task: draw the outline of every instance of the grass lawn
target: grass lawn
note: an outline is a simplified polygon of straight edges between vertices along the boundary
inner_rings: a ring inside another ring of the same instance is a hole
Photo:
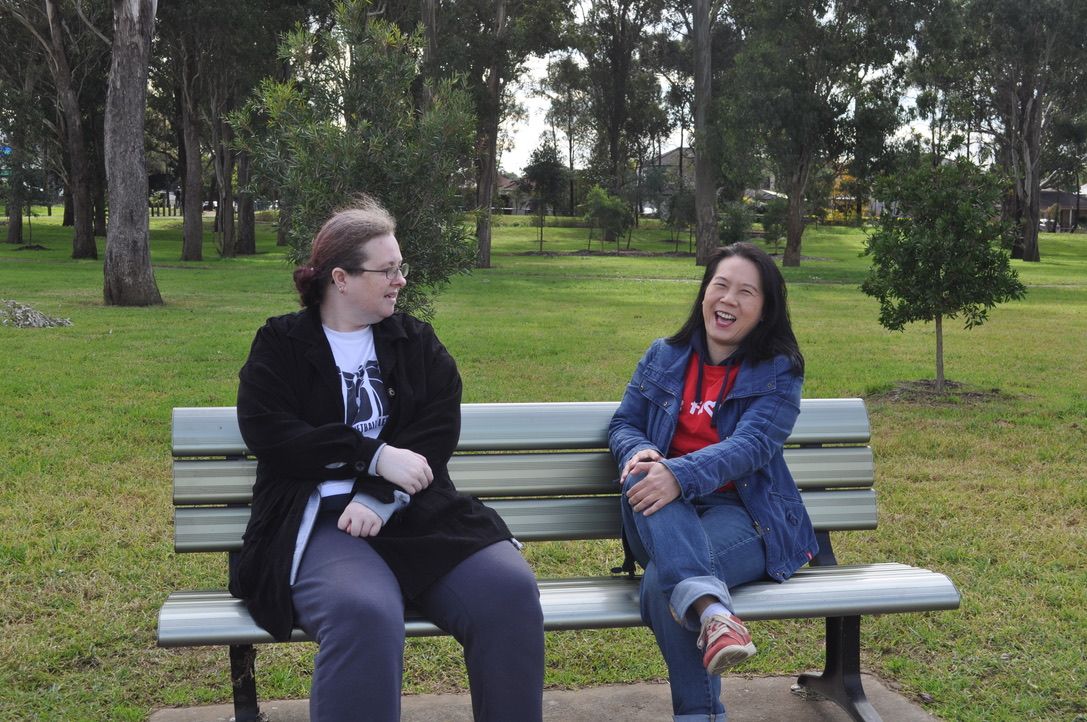
[[[864,396],[872,416],[881,514],[880,529],[842,535],[835,548],[841,562],[902,561],[949,573],[964,594],[960,611],[865,618],[862,664],[941,718],[957,720],[1086,720],[1087,531],[1087,236],[1042,234],[1040,264],[1013,263],[1030,289],[1025,300],[997,307],[986,324],[969,332],[945,323],[946,375],[963,386],[938,404],[901,393],[899,384],[934,377],[934,332],[929,324],[892,334],[877,325],[877,304],[857,290],[867,268],[859,230],[811,227],[805,236],[803,266],[787,270],[794,323],[808,362],[806,397]],[[34,220],[35,252],[0,244],[0,296],[73,321],[70,327],[0,330],[0,651],[0,719],[141,720],[155,707],[227,701],[230,696],[225,648],[165,650],[154,647],[155,613],[170,589],[222,587],[225,559],[172,553],[169,418],[173,406],[234,404],[237,371],[263,318],[296,308],[288,271],[267,227],[260,232],[258,256],[220,260],[208,235],[204,262],[180,263],[180,219],[153,219],[152,256],[164,307],[119,310],[102,305],[102,262],[70,260],[70,232],[55,218]],[[439,298],[434,325],[462,368],[466,401],[616,400],[649,340],[674,331],[690,307],[700,274],[689,257],[673,256],[667,231],[647,228],[635,233],[631,248],[652,254],[602,255],[586,229],[548,228],[540,255],[535,228],[502,218],[494,238],[493,268],[457,277]],[[549,633],[546,684],[572,686],[663,678],[666,672],[647,629]],[[821,620],[753,624],[761,653],[736,674],[791,674],[820,667]],[[409,640],[405,684],[412,693],[465,688],[457,646],[448,639]],[[258,691],[263,699],[307,696],[314,646],[263,646],[258,657]],[[528,553],[541,575],[598,574],[621,558],[616,543],[532,544]]]

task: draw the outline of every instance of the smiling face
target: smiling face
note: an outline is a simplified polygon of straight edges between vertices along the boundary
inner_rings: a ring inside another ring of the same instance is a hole
[[[763,307],[763,292],[759,268],[751,261],[738,255],[723,258],[718,264],[706,288],[702,308],[709,356],[712,363],[719,363],[736,351],[743,340],[762,319]]]
[[[398,267],[403,260],[396,238],[391,233],[374,237],[365,243],[360,254],[362,260],[357,267],[366,271],[336,267],[332,272],[333,287],[329,290],[322,308],[322,318],[325,324],[337,331],[352,331],[378,322],[394,314],[399,291],[408,283],[403,275],[398,274],[390,281],[381,271]]]

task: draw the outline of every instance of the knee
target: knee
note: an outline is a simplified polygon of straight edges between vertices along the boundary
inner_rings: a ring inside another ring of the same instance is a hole
[[[392,599],[385,595],[375,595],[361,585],[339,589],[325,600],[326,612],[324,616],[327,626],[335,626],[338,631],[355,630],[371,634],[376,630],[394,630],[402,636],[404,623],[403,604],[401,600]]]

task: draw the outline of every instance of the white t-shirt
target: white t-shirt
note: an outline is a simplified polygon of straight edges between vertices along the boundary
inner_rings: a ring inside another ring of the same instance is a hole
[[[387,400],[376,353],[372,329],[368,327],[358,331],[342,332],[323,326],[323,330],[331,348],[339,377],[345,412],[344,422],[366,437],[377,439],[388,419]],[[320,483],[307,502],[297,537],[292,563],[290,583],[294,584],[304,549],[309,538],[319,509],[321,497],[351,493],[354,486],[354,478],[339,480],[328,480]],[[367,504],[386,520],[391,512],[407,503],[407,495],[397,495],[397,502],[385,504],[361,494],[355,496],[355,500]],[[370,466],[369,473],[376,474],[377,454]]]

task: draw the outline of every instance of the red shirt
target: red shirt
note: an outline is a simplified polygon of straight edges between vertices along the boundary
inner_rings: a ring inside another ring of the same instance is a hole
[[[682,402],[677,427],[668,452],[668,458],[682,456],[716,443],[721,440],[713,420],[713,415],[716,405],[727,397],[734,385],[739,371],[739,364],[733,363],[722,365],[702,365],[702,391],[698,394],[699,372],[699,355],[693,352],[686,368]],[[718,490],[732,488],[733,482],[729,481]]]

